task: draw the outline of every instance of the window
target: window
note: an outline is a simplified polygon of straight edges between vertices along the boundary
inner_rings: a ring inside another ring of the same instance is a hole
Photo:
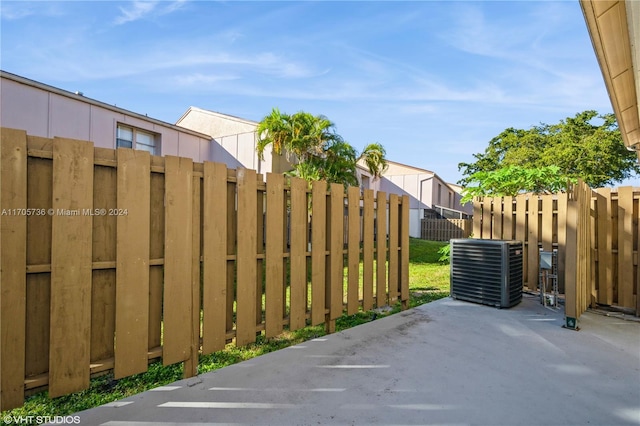
[[[160,135],[158,135],[132,127],[119,124],[117,125],[116,147],[131,148],[148,151],[152,155],[156,155],[156,142]]]

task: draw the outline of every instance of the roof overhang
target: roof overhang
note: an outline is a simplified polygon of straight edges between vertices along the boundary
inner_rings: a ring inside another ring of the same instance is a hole
[[[624,143],[631,150],[640,151],[640,104],[639,100],[640,88],[640,2],[635,0],[619,0],[615,1],[603,0],[580,0],[581,5],[593,46],[600,66],[615,115],[617,119]]]

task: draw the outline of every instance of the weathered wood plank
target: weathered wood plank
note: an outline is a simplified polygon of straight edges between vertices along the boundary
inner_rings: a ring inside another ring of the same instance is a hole
[[[483,239],[498,239],[493,234],[493,208],[497,198],[484,197],[482,213],[482,235],[481,233]]]
[[[284,302],[283,298],[285,282],[284,277],[284,220],[285,216],[284,209],[284,178],[283,174],[268,173],[266,185],[267,189],[266,236],[266,283],[265,308],[266,312],[265,325],[265,337],[270,338],[276,336],[282,332],[283,326],[283,310]]]
[[[49,397],[55,397],[85,389],[89,384],[91,300],[92,252],[92,216],[82,212],[92,209],[93,193],[93,163],[94,149],[91,143],[67,139],[56,138],[53,147],[53,204],[52,233],[50,327]]]
[[[27,208],[27,137],[24,131],[2,128],[0,134],[0,212],[0,286],[1,290],[0,301],[0,411],[22,406],[24,399],[25,358],[26,332],[26,312],[27,284],[26,277],[27,247],[27,216],[22,210]]]
[[[184,378],[193,377],[197,375],[198,370],[200,343],[200,312],[201,260],[201,245],[202,219],[201,202],[202,196],[201,192],[202,184],[202,179],[198,176],[193,176],[192,197],[192,249],[190,299],[191,307],[191,318],[190,327],[186,331],[190,336],[190,347],[189,358],[184,362],[183,373]]]
[[[374,242],[374,205],[373,190],[365,188],[363,196],[364,199],[363,204],[363,310],[366,311],[373,309],[373,292],[374,282],[373,278]]]
[[[387,279],[387,246],[386,223],[386,193],[382,191],[378,191],[377,195],[376,210],[376,267],[377,271],[376,284],[376,307],[386,306],[387,302],[387,289],[386,285]]]
[[[553,245],[553,230],[554,232],[553,223],[553,195],[541,195],[542,201],[541,234],[542,234],[542,249],[545,251],[552,251]]]
[[[152,172],[150,179],[151,190],[150,197],[150,247],[149,251],[150,259],[164,259],[165,241],[165,177],[164,173],[156,173]],[[164,281],[164,270],[163,265],[150,266],[149,277],[149,332],[148,336],[149,350],[160,347],[162,340],[162,305]],[[165,158],[161,158],[163,166]],[[153,162],[154,157],[152,157],[152,166]]]
[[[117,209],[124,213],[117,216],[116,312],[115,325],[116,338],[114,375],[116,379],[146,371],[148,363],[149,280],[150,184],[150,156],[148,152],[130,149],[117,149]]]
[[[313,182],[312,189],[312,277],[311,300],[311,325],[317,325],[323,323],[325,319],[326,302],[325,297],[326,275],[327,222],[327,199],[326,190],[327,184],[323,181]]]
[[[473,238],[484,238],[482,235],[482,228],[483,230],[482,222],[483,216],[482,212],[483,206],[483,199],[479,197],[474,197],[473,202],[473,215],[474,219],[473,224]]]
[[[204,162],[203,191],[203,332],[202,350],[204,355],[223,349],[226,343],[226,337],[227,297],[233,298],[233,293],[228,294],[226,281],[227,273],[227,168],[225,164]]]
[[[558,285],[560,293],[564,293],[565,285],[565,279],[566,251],[567,225],[567,204],[568,196],[566,192],[558,194],[557,208],[558,210],[558,227],[557,231],[558,239]]]
[[[343,259],[344,229],[343,225],[344,217],[344,187],[340,184],[331,184],[330,189],[330,207],[331,211],[330,218],[330,229],[329,233],[330,245],[330,285],[327,289],[327,296],[326,303],[330,310],[328,319],[332,322],[342,315],[343,303],[344,257]]]
[[[399,278],[399,250],[398,250],[400,241],[399,222],[399,195],[391,193],[389,197],[389,279],[388,289],[389,293],[389,303],[391,304],[398,300]]]
[[[308,212],[307,197],[307,181],[299,178],[291,178],[291,223],[290,227],[291,231],[290,238],[290,330],[296,330],[302,328],[306,325],[307,274],[306,270],[307,232],[307,216]]]
[[[531,290],[538,290],[539,258],[538,239],[539,231],[539,200],[538,195],[531,195],[529,199],[528,214],[528,233],[527,238],[528,242],[527,263],[527,287]]]
[[[165,156],[165,253],[164,276],[163,319],[163,364],[167,365],[189,359],[191,351],[191,334],[189,333],[192,315],[191,292],[185,290],[190,287],[192,280],[192,248],[193,170],[193,163],[191,159],[171,156]]]
[[[410,211],[409,198],[406,194],[401,197],[402,203],[402,208],[400,216],[400,243],[401,247],[400,254],[400,292],[402,304],[402,309],[407,309],[409,306],[409,253],[410,249],[409,244],[409,209]]]
[[[513,218],[514,208],[513,201],[514,203],[514,198],[510,196],[504,196],[503,215],[503,238],[506,240],[514,240],[515,238],[513,230]]]
[[[257,219],[255,214],[256,210],[256,195],[257,189],[256,174],[254,170],[239,168],[237,172],[238,202],[237,218],[239,226],[237,232],[237,296],[236,319],[236,345],[241,346],[255,342],[256,334],[256,258],[256,239]]]
[[[618,190],[618,206],[622,214],[618,219],[618,305],[622,307],[635,308],[635,304],[633,298],[633,292],[635,285],[635,278],[633,274],[633,222],[635,218],[633,216],[633,187],[620,187]]]
[[[349,187],[347,196],[348,198],[348,258],[347,262],[348,266],[347,303],[347,315],[353,315],[358,312],[359,302],[359,279],[360,273],[359,269],[360,261],[360,237],[361,233],[360,210],[360,187]]]

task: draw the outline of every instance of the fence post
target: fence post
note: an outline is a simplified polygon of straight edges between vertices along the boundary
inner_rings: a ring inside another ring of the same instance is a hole
[[[27,218],[26,214],[4,214],[0,215],[0,336],[2,344],[0,348],[0,411],[22,406],[24,400],[26,317],[26,262]],[[27,208],[27,132],[3,128],[1,133],[0,152],[0,211],[14,212],[18,213]]]
[[[402,305],[402,309],[407,309],[409,306],[409,280],[408,276],[409,268],[409,209],[410,211],[409,198],[407,195],[402,195],[402,202],[400,236],[401,249],[400,258],[400,290]]]

